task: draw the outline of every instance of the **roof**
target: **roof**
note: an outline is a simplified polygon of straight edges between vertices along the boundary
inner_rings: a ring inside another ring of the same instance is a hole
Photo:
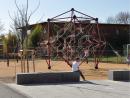
[[[127,26],[127,27],[130,27],[130,24],[110,24],[110,23],[99,23],[99,25],[104,25],[104,26]],[[31,24],[31,25],[29,25],[29,29],[30,29],[36,26],[36,25],[43,25],[46,26],[48,24],[48,22],[41,22],[41,23]],[[65,22],[55,22],[55,23],[57,23],[57,24],[64,24]],[[18,29],[21,29],[25,27],[18,28]],[[91,24],[93,24],[92,22]],[[53,22],[54,23],[54,22]]]

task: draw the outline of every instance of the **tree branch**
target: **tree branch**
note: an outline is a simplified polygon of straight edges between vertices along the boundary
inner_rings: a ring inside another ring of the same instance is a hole
[[[31,17],[38,9],[40,5],[40,0],[37,6],[30,14],[28,18],[28,23]]]

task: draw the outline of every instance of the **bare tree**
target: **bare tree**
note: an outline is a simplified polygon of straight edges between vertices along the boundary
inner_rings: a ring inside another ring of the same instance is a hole
[[[22,6],[18,4],[17,0],[15,0],[15,5],[17,9],[16,13],[15,11],[13,18],[9,12],[9,15],[13,22],[13,26],[12,27],[16,33],[18,38],[19,38],[20,44],[21,44],[21,48],[23,48],[23,44],[24,40],[27,35],[27,32],[30,20],[33,15],[38,9],[40,5],[40,1],[38,1],[38,3],[36,7],[33,11],[29,11],[29,0],[26,0],[26,5],[22,5]]]
[[[0,20],[0,31],[3,31],[4,29],[4,27],[2,23],[1,22]]]
[[[110,16],[108,17],[106,22],[108,23],[117,24],[130,24],[130,13],[128,12],[120,12],[116,15],[114,16],[116,17]]]
[[[108,17],[106,21],[108,22],[106,23],[114,24],[116,22],[114,17],[110,16],[111,17]]]
[[[128,12],[119,12],[115,17],[116,19],[116,23],[125,24],[130,24],[130,13]]]

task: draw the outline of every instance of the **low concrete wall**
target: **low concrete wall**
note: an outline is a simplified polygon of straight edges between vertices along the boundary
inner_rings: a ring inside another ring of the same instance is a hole
[[[16,83],[21,85],[22,84],[33,84],[48,83],[59,83],[74,82],[79,82],[80,80],[80,74],[77,72],[49,72],[45,73],[18,73],[16,76]]]
[[[110,80],[121,81],[130,81],[130,70],[110,70],[108,74],[108,76]]]

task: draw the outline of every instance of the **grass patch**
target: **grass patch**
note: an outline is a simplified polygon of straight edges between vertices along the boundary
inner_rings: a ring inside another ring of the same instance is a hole
[[[113,56],[105,56],[101,57],[101,62],[112,63],[124,63],[126,61],[126,57],[122,56],[123,57]],[[88,58],[89,61],[94,61],[94,58],[90,58],[92,57]]]

